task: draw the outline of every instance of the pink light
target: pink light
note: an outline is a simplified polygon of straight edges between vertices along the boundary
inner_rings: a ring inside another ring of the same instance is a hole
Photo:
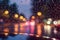
[[[33,21],[29,23],[31,24],[29,25],[34,26],[35,24],[35,22]]]
[[[29,21],[27,21],[25,25],[29,26],[27,25],[29,25]]]
[[[30,30],[32,34],[34,33],[35,25],[35,21],[31,21],[30,24],[30,29],[32,30]]]

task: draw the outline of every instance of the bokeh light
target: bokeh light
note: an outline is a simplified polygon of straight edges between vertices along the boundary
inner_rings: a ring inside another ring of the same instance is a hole
[[[17,18],[18,18],[18,14],[15,14],[14,17]]]
[[[4,12],[5,15],[9,14],[9,12],[10,11],[6,10]]]
[[[43,14],[41,12],[37,12],[37,15],[40,16]]]
[[[24,17],[22,16],[18,17],[21,19],[19,20],[23,20]]]

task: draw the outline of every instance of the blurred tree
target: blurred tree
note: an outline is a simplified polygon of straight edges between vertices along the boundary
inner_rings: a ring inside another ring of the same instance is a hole
[[[14,3],[10,5],[9,4],[10,1],[8,0],[0,0],[0,18],[4,19],[5,22],[9,22],[7,21],[13,22],[10,20],[13,20],[13,16],[12,18],[13,14],[17,13],[18,15],[17,7],[15,3]],[[9,14],[9,18],[7,18],[3,15],[6,10],[10,11],[9,12],[8,16]]]
[[[16,3],[14,3],[10,5],[10,11],[13,11],[10,13],[18,13],[18,9],[16,8],[18,7]]]
[[[2,18],[3,17],[5,21],[5,17],[3,15],[4,11],[7,10],[9,11],[9,17],[10,15],[9,19],[13,20],[13,16],[16,12],[18,15],[18,11],[16,3],[14,3],[10,5],[9,4],[10,1],[8,0],[1,0],[0,3],[0,18]]]
[[[11,27],[9,28],[10,32],[12,32],[12,33],[9,33],[9,35],[14,37],[14,36],[17,36],[14,33],[15,30],[14,30],[14,24],[13,23],[17,23],[18,22],[18,17],[17,18],[15,18],[15,14],[17,14],[19,16],[18,9],[17,9],[17,4],[16,3],[14,3],[9,6],[9,11],[10,11],[10,18],[9,18],[11,23],[11,25],[10,25]],[[11,29],[13,29],[11,30]],[[12,31],[13,30],[13,31]]]
[[[55,19],[60,19],[60,15],[59,17],[60,13],[60,8],[59,3],[60,5],[60,0],[56,1],[58,0],[52,0],[49,5],[47,2],[48,10],[46,12],[46,17],[48,18],[49,17]]]
[[[59,15],[60,11],[59,13],[60,9],[60,5],[59,7],[60,1],[60,0],[33,0],[32,3],[33,7],[32,8],[33,15],[35,15],[36,17],[37,12],[40,12],[38,11],[42,12],[45,17],[46,18],[50,18],[48,17],[59,19],[60,17],[59,18],[60,13]],[[58,15],[58,16],[57,17],[57,15]]]
[[[26,18],[24,14],[22,13],[19,15],[22,16],[25,18]]]
[[[47,8],[43,0],[33,0],[32,3],[33,7],[32,8],[33,15],[35,15],[36,19],[41,21],[42,23],[43,15],[45,14],[44,11],[48,9]],[[40,16],[38,16],[37,13],[40,12],[43,14]]]
[[[14,4],[11,4],[9,10],[10,8],[10,17],[13,18],[13,16],[16,12],[18,15],[18,11],[16,3],[12,3]]]
[[[14,32],[14,30],[13,23],[12,25],[13,18],[15,20],[13,17],[13,16],[16,12],[18,14],[17,6],[16,3],[14,3],[10,5],[9,4],[10,1],[8,0],[0,0],[0,18],[3,19],[4,22],[8,22],[8,23],[12,24],[11,26],[10,24],[9,31],[12,29],[10,29],[11,27]],[[5,37],[5,35],[4,34],[0,34],[0,37],[2,37],[2,40],[6,40]],[[10,15],[9,16],[7,19],[6,15]],[[5,27],[3,24],[3,29]],[[14,35],[10,33],[13,37]],[[5,17],[4,15],[5,13]],[[5,24],[7,23],[3,23]],[[15,22],[16,21],[14,21],[14,22]],[[8,26],[7,25],[7,27],[8,27]]]
[[[4,11],[9,9],[9,0],[0,0],[0,18],[3,18],[3,15]]]
[[[4,9],[8,9],[9,7],[9,0],[4,0],[2,1],[1,2],[1,8]]]

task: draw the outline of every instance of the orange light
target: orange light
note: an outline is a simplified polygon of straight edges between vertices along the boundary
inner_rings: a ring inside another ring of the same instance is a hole
[[[32,16],[32,19],[35,19],[35,16]]]
[[[18,34],[18,24],[14,24],[15,29],[14,27],[15,33],[13,34]]]
[[[23,18],[23,21],[26,21],[26,18]]]
[[[37,33],[40,37],[42,32],[41,28],[41,24],[37,24]]]
[[[5,31],[4,32],[5,36],[7,36],[9,31],[9,29],[7,28],[3,30]]]
[[[9,29],[7,28],[3,30],[5,31],[3,32],[8,33],[9,31]]]
[[[20,33],[24,33],[25,31],[25,26],[24,28],[25,24],[24,23],[20,23]]]
[[[4,33],[6,37],[8,34],[8,33]]]

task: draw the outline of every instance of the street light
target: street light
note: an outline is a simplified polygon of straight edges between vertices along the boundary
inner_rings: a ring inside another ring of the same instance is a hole
[[[22,16],[18,17],[21,19],[19,20],[23,20],[24,17]]]
[[[9,15],[9,11],[7,10],[5,10],[3,14],[3,16],[7,17],[8,19]]]
[[[4,12],[5,15],[9,14],[9,11],[7,10],[5,11]]]
[[[17,18],[18,18],[18,14],[15,14],[14,17]]]
[[[23,18],[23,21],[26,21],[26,18]]]
[[[43,14],[41,12],[37,12],[37,15],[40,16]]]
[[[32,16],[32,19],[35,19],[35,16]]]

